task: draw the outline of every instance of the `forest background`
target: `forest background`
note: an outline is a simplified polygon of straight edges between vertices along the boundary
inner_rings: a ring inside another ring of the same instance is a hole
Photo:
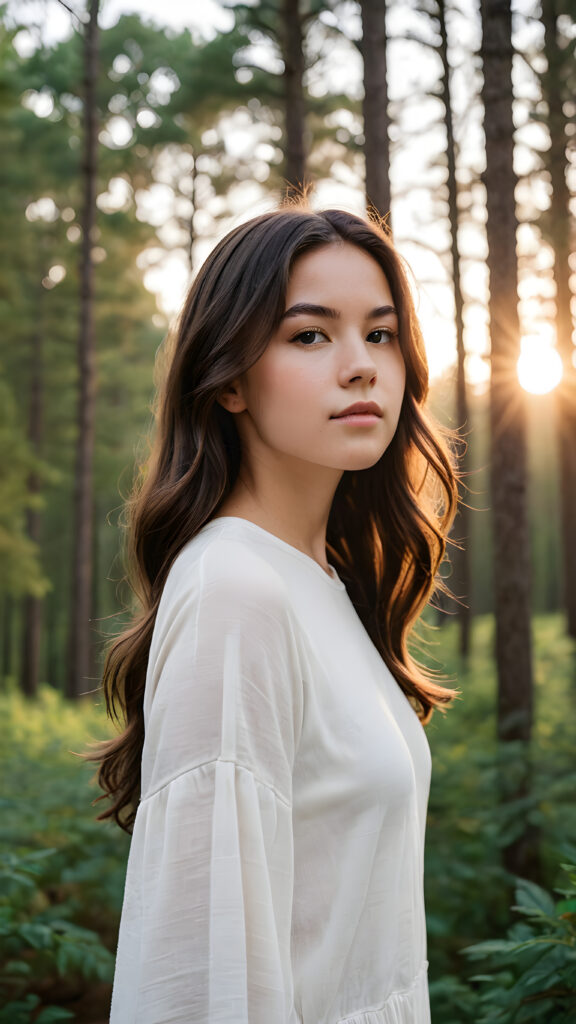
[[[121,586],[121,507],[150,430],[155,358],[194,271],[225,229],[310,185],[312,206],[379,211],[412,268],[432,376],[431,405],[439,419],[464,437],[462,502],[444,575],[458,600],[438,600],[426,617],[427,658],[456,680],[462,698],[427,729],[435,762],[427,838],[427,900],[433,1022],[576,1020],[576,777],[572,721],[576,700],[576,398],[573,332],[575,277],[576,4],[572,1],[457,0],[273,0],[165,5],[164,13],[147,14],[143,3],[52,2],[0,6],[0,663],[1,701],[0,1023],[106,1020],[127,849],[126,836],[96,821],[90,770],[71,755],[108,731],[97,686],[105,639],[126,621],[128,596]]]

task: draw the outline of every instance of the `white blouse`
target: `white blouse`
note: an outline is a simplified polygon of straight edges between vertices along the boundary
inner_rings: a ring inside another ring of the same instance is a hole
[[[415,713],[373,645],[333,567],[329,576],[315,560],[255,524],[235,516],[211,520],[177,556],[164,588],[151,644],[145,695],[145,740],[142,762],[142,791],[130,851],[118,949],[110,1024],[429,1024],[423,878],[423,843],[430,774],[430,754],[424,731]]]

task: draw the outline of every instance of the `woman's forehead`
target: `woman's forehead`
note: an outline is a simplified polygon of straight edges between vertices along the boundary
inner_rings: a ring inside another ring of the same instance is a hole
[[[286,308],[296,303],[316,302],[337,309],[342,302],[357,298],[369,302],[374,306],[393,304],[390,284],[382,268],[374,257],[358,246],[343,241],[329,243],[301,255],[293,264],[286,292]]]

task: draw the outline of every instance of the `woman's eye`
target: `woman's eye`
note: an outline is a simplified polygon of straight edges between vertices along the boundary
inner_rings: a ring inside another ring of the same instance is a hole
[[[367,340],[372,343],[379,344],[385,343],[393,340],[398,335],[391,329],[376,329],[367,336]]]
[[[299,342],[307,346],[313,345],[317,340],[321,341],[326,339],[324,334],[317,330],[309,330],[301,332],[291,340]]]

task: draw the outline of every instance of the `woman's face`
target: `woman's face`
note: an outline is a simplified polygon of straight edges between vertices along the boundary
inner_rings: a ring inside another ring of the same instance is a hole
[[[243,446],[249,457],[288,464],[293,460],[342,471],[362,470],[375,465],[388,447],[398,424],[405,383],[405,368],[398,341],[398,319],[388,281],[380,266],[364,251],[348,243],[331,243],[297,259],[288,284],[284,317],[263,355],[235,383],[235,398],[225,404],[235,414]],[[376,415],[341,417],[344,410],[357,403],[374,403]]]

